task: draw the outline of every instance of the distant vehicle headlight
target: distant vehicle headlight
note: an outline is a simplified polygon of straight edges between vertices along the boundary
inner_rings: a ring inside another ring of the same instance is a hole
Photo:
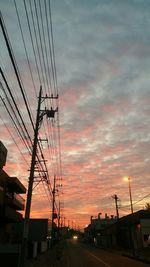
[[[74,240],[77,240],[78,238],[77,234],[76,236],[75,234],[73,237]]]

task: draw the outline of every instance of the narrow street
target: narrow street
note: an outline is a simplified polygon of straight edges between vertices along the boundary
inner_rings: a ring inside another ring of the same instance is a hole
[[[79,244],[77,240],[69,240],[65,244],[61,258],[53,265],[50,267],[145,267],[149,266],[148,264],[138,261],[129,258],[124,256],[119,255],[96,248],[90,247],[85,246],[85,245],[80,243]]]

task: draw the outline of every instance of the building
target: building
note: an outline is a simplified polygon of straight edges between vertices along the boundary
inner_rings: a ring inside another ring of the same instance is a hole
[[[6,148],[0,140],[0,169],[4,169],[2,168],[4,167],[6,163],[7,153],[7,149]]]
[[[25,187],[22,184],[16,177],[9,177],[7,173],[4,170],[0,169],[0,243],[13,243],[17,242],[18,236],[15,232],[15,224],[21,221],[23,218],[22,214],[20,212],[24,210],[25,206],[25,201],[21,196],[20,194],[24,194],[26,191]]]
[[[109,226],[115,223],[117,219],[113,216],[110,217],[105,214],[105,218],[101,218],[101,213],[99,213],[97,218],[93,218],[91,215],[91,223],[84,229],[85,237],[86,241],[90,243],[95,245],[96,246],[103,246],[102,242],[102,238],[104,229],[105,229]]]
[[[19,222],[20,224],[23,220],[22,212],[25,207],[25,201],[21,195],[26,193],[26,189],[22,183],[21,183],[17,177],[10,177],[3,169],[4,165],[5,166],[7,154],[7,150],[0,141],[0,258],[5,261],[5,266],[16,266],[18,258],[19,250],[19,245],[21,241],[21,236],[18,231]]]
[[[95,219],[91,218],[91,223],[84,229],[85,237],[86,241],[94,245],[107,249],[112,249],[126,251],[130,251],[133,256],[137,256],[143,253],[150,253],[150,210],[141,210],[122,217],[118,219],[114,218],[108,218],[106,215],[104,219],[99,217]]]
[[[150,246],[150,211],[146,210],[140,210],[136,212],[128,215],[121,218],[114,224],[109,227],[106,228],[103,232],[104,241],[103,242],[105,247],[108,248],[108,247],[118,249],[129,250],[133,250],[133,254],[144,249],[145,248]]]
[[[22,197],[21,194],[25,194],[26,192],[26,190],[22,183],[19,181],[17,177],[10,177],[4,170],[0,169],[0,221],[4,223],[4,224],[10,222],[17,222],[21,220],[22,218],[22,214],[18,211],[23,211],[25,207],[25,201]]]

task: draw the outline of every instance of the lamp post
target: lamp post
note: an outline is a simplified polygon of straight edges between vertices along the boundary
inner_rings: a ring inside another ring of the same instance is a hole
[[[131,187],[131,178],[128,176],[123,178],[125,179],[123,180],[128,181],[129,191],[130,201],[131,209],[131,213],[133,213],[133,207],[132,200]]]

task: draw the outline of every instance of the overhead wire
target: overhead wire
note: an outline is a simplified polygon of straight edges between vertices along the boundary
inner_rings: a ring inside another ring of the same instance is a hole
[[[21,22],[17,6],[16,0],[14,0],[15,7],[18,21],[19,26],[20,30],[23,43],[24,47],[27,60],[30,73],[31,78],[33,85],[34,91],[37,98],[37,95],[35,83],[33,76],[33,72],[32,71],[30,62],[28,54],[26,45],[24,36],[23,31],[21,24]]]
[[[18,123],[20,127],[22,132],[23,132],[24,139],[26,140],[28,139],[26,138],[28,135],[28,137],[30,141],[30,145],[31,143],[31,139],[26,127],[23,119],[20,112],[15,100],[13,96],[9,86],[6,79],[2,69],[1,68],[0,66],[0,74],[1,74],[6,86],[8,91],[10,95],[14,105],[16,109],[17,113],[18,114],[21,121],[21,123],[19,121]],[[10,103],[6,93],[5,90],[3,90],[5,94],[5,95],[7,98],[8,102],[10,105],[17,120],[18,122],[18,120],[13,108],[12,109],[12,105]],[[28,147],[30,147],[29,143],[28,142],[28,140],[27,142],[28,144]],[[25,131],[26,135],[27,133],[26,137],[24,134],[24,131]],[[8,112],[8,107],[7,110]],[[10,112],[9,113],[11,116]],[[22,125],[20,124],[22,123]],[[23,131],[23,127],[24,129]]]
[[[0,114],[0,118],[8,132],[12,139],[19,151],[24,160],[24,163],[25,161],[27,165],[29,168],[29,164],[21,150],[17,142],[16,141],[16,140],[12,134],[12,133],[9,128],[8,128],[6,124],[2,118]]]
[[[47,83],[47,86],[48,86],[47,72],[46,69],[44,54],[43,49],[42,39],[41,32],[40,24],[39,20],[38,9],[36,2],[36,0],[33,0],[35,9],[35,15],[37,23],[37,27],[38,31],[39,41],[41,49],[40,48],[41,54],[40,52],[41,56],[43,65],[42,63],[41,65],[42,67],[43,81]],[[47,90],[46,89],[47,88],[45,85],[45,92],[45,94]]]
[[[51,24],[51,19],[49,24],[48,15],[48,11],[49,9],[47,5],[47,1],[45,0],[44,1],[45,10],[46,18],[47,31],[48,37],[48,41],[49,53],[51,64],[51,68],[53,84],[52,89],[52,94],[54,93],[56,96],[55,92],[55,88],[54,90],[55,86],[55,81],[54,68],[53,59],[52,52],[51,37],[50,39],[51,33],[49,26],[50,22]],[[50,16],[50,13],[49,14]]]
[[[33,51],[35,62],[36,67],[39,80],[40,85],[42,85],[42,82],[39,69],[38,64],[37,58],[36,56],[36,52],[33,39],[32,32],[31,28],[30,23],[28,12],[27,7],[25,0],[23,0],[25,12],[27,20],[27,21],[29,32],[30,37]]]
[[[21,28],[21,27],[20,26],[20,28]],[[23,38],[23,35],[22,36]],[[41,153],[41,150],[40,151]]]
[[[46,95],[48,93],[55,96],[58,96],[57,77],[55,59],[53,32],[51,12],[51,5],[49,0],[49,5],[47,9],[47,2],[48,1],[44,0],[46,27],[47,25],[47,33],[49,53],[51,65],[51,69],[48,63],[48,53],[46,45],[46,40],[43,21],[43,16],[41,2],[37,7],[36,1],[34,0],[34,8],[36,20],[38,31],[38,36],[37,33],[33,11],[33,5],[31,4],[31,0],[29,0],[31,18],[32,22],[32,28],[31,25],[26,0],[23,0],[28,26],[32,46],[39,82],[41,85],[43,80],[43,82]],[[50,146],[48,143],[48,148],[51,152],[52,162],[53,168],[53,172],[62,173],[61,167],[60,136],[59,119],[57,115],[57,121],[54,119],[50,119],[48,129],[48,139]],[[33,129],[34,129],[34,125],[28,101],[26,98],[26,94],[16,62],[14,57],[13,52],[10,47],[9,54],[14,68],[17,79],[28,113]],[[24,36],[20,18],[16,4],[16,0],[14,0],[17,16],[23,42],[27,60],[33,86],[36,94],[36,90],[32,71],[28,55]],[[41,164],[39,156],[37,153],[37,159],[38,161],[37,166],[39,169],[42,168],[44,177],[44,170],[47,170],[47,174],[44,180],[42,177],[42,184],[45,180],[49,186],[47,187],[50,195],[52,195],[52,187],[48,170],[45,161]],[[58,107],[59,103],[58,100],[51,99],[50,104],[52,108],[57,107],[59,111]],[[43,158],[43,154],[42,149],[38,141],[38,150],[40,153],[40,157]],[[40,44],[41,50],[41,55],[38,49]],[[40,21],[38,18],[38,12],[40,15]],[[56,209],[58,209],[57,205],[55,202]],[[37,50],[38,57],[37,59],[36,51]],[[29,137],[31,144],[33,143]],[[42,43],[42,36],[43,40],[44,43]],[[40,74],[40,70],[41,68],[41,77]],[[46,56],[46,62],[44,61]],[[45,76],[43,75],[45,70]],[[35,43],[36,45],[37,48],[35,48]],[[52,79],[53,81],[53,87],[52,84]],[[39,11],[37,10],[39,6]],[[49,16],[47,15],[49,11]],[[34,36],[32,35],[34,31]],[[40,67],[38,65],[40,62]],[[57,150],[57,145],[59,147]],[[56,124],[57,130],[55,127]],[[16,107],[17,113],[18,111]]]
[[[43,68],[42,63],[41,56],[39,48],[38,36],[37,33],[35,21],[34,17],[33,8],[30,0],[29,1],[30,10],[32,23],[33,27],[33,29],[35,40],[36,45],[36,49],[35,51],[34,41],[33,41],[34,39],[32,34],[30,21],[28,13],[27,4],[26,6],[26,1],[24,0],[24,6],[27,19],[29,31],[30,33],[30,37],[32,45],[33,50],[34,52],[34,56],[36,64],[36,67],[38,71],[39,81],[40,79],[40,86],[42,83],[42,79],[43,81],[45,92],[46,95],[46,86],[45,81]],[[41,80],[40,73],[41,71],[42,78]],[[38,60],[40,64],[40,66],[38,66],[38,65]],[[36,55],[36,51],[37,49],[37,53],[38,57]],[[39,35],[40,37],[40,33],[38,30]],[[38,18],[37,19],[38,21]],[[39,27],[38,28],[39,30]],[[41,41],[41,38],[40,39]]]
[[[47,69],[47,73],[49,84],[48,91],[50,96],[52,93],[51,89],[52,91],[51,78],[50,67],[48,61],[48,54],[46,42],[46,37],[44,28],[44,24],[43,22],[44,20],[42,12],[41,1],[39,0],[40,14],[41,18],[42,28],[43,35],[44,45],[46,60]]]
[[[53,30],[52,20],[51,5],[51,0],[48,1],[49,5],[48,8],[49,6],[49,10],[50,26],[51,39],[52,49],[52,57],[53,67],[53,71],[54,87],[55,95],[59,94],[58,93],[57,80],[56,66],[55,61],[55,56],[54,45]]]
[[[55,61],[54,60],[54,56],[53,54],[52,56],[52,51],[54,55],[54,47],[52,48],[51,49],[50,37],[49,39],[49,44],[50,44],[49,46],[51,58],[51,63],[53,71],[54,69],[53,65]],[[55,132],[53,131],[53,127],[52,127],[50,132],[52,132],[50,133],[54,136],[51,138],[50,139],[52,140],[57,138],[53,138],[55,136]],[[56,87],[56,84],[55,79],[56,75],[57,74],[53,74],[54,83],[54,87]],[[46,21],[48,22],[47,16],[47,7],[46,9],[45,7],[46,17]],[[48,28],[48,23],[47,24],[47,29],[50,34],[49,26]],[[52,19],[50,17],[50,23],[52,23]],[[51,37],[52,39],[52,46],[53,44],[53,37]],[[52,26],[51,28],[51,35],[52,33]],[[37,8],[36,10],[36,15],[37,13]],[[56,73],[56,67],[55,69],[55,73]],[[54,147],[53,143],[52,146]],[[49,35],[48,35],[49,37],[51,36]],[[50,10],[50,5],[49,8]],[[40,11],[41,14],[41,9]],[[56,159],[56,154],[55,157]],[[46,7],[46,3],[45,6]],[[39,7],[41,8],[41,6]],[[34,2],[35,4],[35,1]],[[43,33],[44,35],[44,32]],[[39,35],[40,37],[40,34]]]
[[[29,0],[30,11],[31,13],[31,17],[33,28],[35,39],[36,47],[39,60],[41,73],[43,83],[42,83],[45,91],[46,93],[46,87],[44,73],[42,62],[41,57],[41,55],[38,42],[37,32],[35,24],[35,20],[34,16],[33,9],[32,5],[31,0]],[[28,15],[28,11],[26,15],[29,17]],[[26,1],[27,0],[24,0],[24,4]],[[30,25],[30,22],[29,23]],[[39,34],[39,31],[38,32]]]
[[[21,119],[22,125],[23,123],[24,129],[25,129],[29,139],[31,143],[32,146],[31,136],[30,138],[30,136],[25,125],[22,117],[15,101],[12,94],[10,89],[6,80],[3,72],[1,68],[0,67],[0,72],[3,78],[8,89],[14,104],[19,115]],[[6,45],[9,51],[9,54],[13,64],[15,70],[17,70],[16,64],[12,49],[9,41],[8,36],[9,35],[5,34],[5,40],[7,45]],[[19,78],[19,77],[20,76],[16,75],[17,77],[17,79],[19,83],[19,85],[21,84]],[[31,121],[33,128],[34,128],[33,121]],[[6,29],[5,28],[3,31],[4,34],[6,30],[7,33]],[[28,107],[27,106],[26,104],[26,106],[28,110],[29,111]],[[11,117],[10,111],[9,114]],[[30,115],[30,120],[31,120],[31,116]],[[1,22],[1,26],[3,26],[2,24]],[[2,23],[2,18],[1,21]],[[24,103],[27,104],[26,102]],[[16,71],[14,72],[16,73]],[[8,112],[8,109],[7,110]]]
[[[44,68],[46,81],[47,83],[47,90],[46,90],[49,96],[50,94],[50,87],[48,71],[48,59],[47,55],[46,40],[44,28],[44,25],[42,11],[41,2],[40,0],[38,1],[39,5],[39,12],[40,16],[39,16],[38,15],[37,7],[36,2],[36,0],[34,0],[35,5],[36,9],[37,21],[38,21],[38,25],[40,40],[41,49],[43,61]],[[40,20],[41,22],[41,31],[40,28]],[[37,19],[39,18],[40,17],[40,19]],[[41,33],[42,31],[42,35]],[[43,38],[42,37],[43,35]],[[43,43],[42,41],[43,40]]]
[[[139,200],[135,202],[132,203],[133,206],[142,201],[149,196],[150,196],[150,193],[146,195]],[[131,206],[131,204],[123,206],[120,208],[127,208]]]
[[[143,200],[149,196],[150,196],[150,193],[148,194],[141,199],[133,203],[133,205],[135,205]]]
[[[57,74],[55,58],[54,40],[53,35],[53,28],[52,17],[51,4],[51,0],[48,1],[49,5],[49,11],[50,25],[51,41],[51,47],[52,47],[51,51],[52,57],[51,57],[53,64],[52,63],[53,69],[53,73],[54,85],[54,89],[55,95],[58,95],[58,87]],[[57,121],[58,137],[58,143],[59,153],[58,151],[59,155],[59,164],[61,176],[62,176],[62,168],[61,155],[61,151],[60,134],[60,130],[59,113],[59,97],[58,99],[57,97],[56,102],[58,108],[57,117]]]
[[[20,131],[20,130],[17,125],[13,117],[8,109],[7,105],[5,104],[4,100],[0,95],[0,98],[2,101],[5,107],[5,108],[9,115],[14,125],[17,130],[17,132],[18,132],[20,136],[28,151],[31,156],[30,146],[29,148],[28,144],[25,142],[25,138],[23,137],[21,132]]]
[[[29,108],[27,96],[24,88],[23,85],[22,81],[17,64],[15,59],[11,45],[9,39],[7,31],[5,26],[4,21],[2,17],[1,10],[0,13],[0,23],[2,30],[3,34],[6,44],[9,54],[11,60],[15,73],[19,86],[20,89],[22,94],[23,98],[30,120],[33,127],[34,129],[34,125],[30,109]]]

